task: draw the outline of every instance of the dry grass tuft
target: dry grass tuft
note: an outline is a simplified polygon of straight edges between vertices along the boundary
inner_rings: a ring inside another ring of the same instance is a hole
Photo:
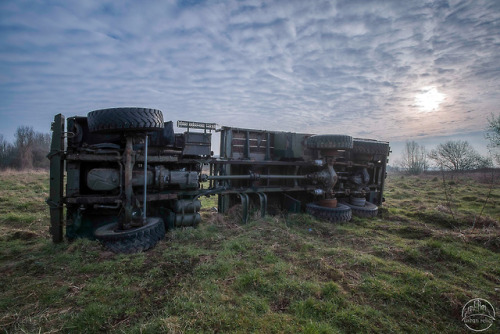
[[[44,169],[37,169],[21,170],[9,168],[5,169],[0,170],[0,175],[13,176],[37,175],[44,175],[48,174],[48,170]]]

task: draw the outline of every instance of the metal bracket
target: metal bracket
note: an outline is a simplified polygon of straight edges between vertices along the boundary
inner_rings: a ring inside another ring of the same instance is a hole
[[[64,151],[60,150],[54,150],[56,151],[51,151],[45,156],[50,160],[53,156],[62,155],[64,154]]]
[[[264,218],[266,214],[267,208],[267,196],[265,193],[259,192],[256,194],[259,196],[260,204],[261,217]]]
[[[63,136],[65,136],[67,138],[72,138],[76,137],[77,134],[74,132],[63,132]]]
[[[242,221],[243,223],[247,223],[248,222],[249,204],[249,198],[247,194],[243,193],[240,193],[238,194],[241,200],[242,206]]]
[[[62,207],[61,203],[53,201],[49,199],[47,199],[46,202],[52,210],[53,209],[57,209],[62,208]]]

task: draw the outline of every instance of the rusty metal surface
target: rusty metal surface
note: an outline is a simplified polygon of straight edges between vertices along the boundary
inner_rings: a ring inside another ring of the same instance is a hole
[[[318,205],[323,207],[336,208],[338,203],[337,199],[333,198],[335,199],[324,199],[317,202]]]

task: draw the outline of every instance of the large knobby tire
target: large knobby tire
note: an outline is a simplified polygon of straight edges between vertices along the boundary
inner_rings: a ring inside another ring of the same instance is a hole
[[[353,140],[351,136],[345,135],[314,135],[306,139],[307,140],[306,144],[308,148],[313,149],[335,149],[342,150],[351,149],[353,146]]]
[[[144,226],[127,230],[118,230],[118,224],[116,223],[107,224],[97,229],[94,233],[95,237],[102,242],[104,246],[115,253],[127,253],[125,254],[135,253],[147,250],[155,246],[157,242],[165,237],[165,226],[163,220],[157,217],[147,218],[147,222]]]
[[[316,218],[324,220],[331,222],[346,222],[351,220],[352,216],[351,209],[346,205],[342,204],[338,204],[336,208],[324,207],[319,205],[315,203],[310,203],[306,205],[306,211],[310,214]]]
[[[163,114],[160,110],[144,108],[112,108],[108,109],[103,109],[90,112],[87,115],[89,131],[92,132],[104,133],[109,132],[153,131],[157,131],[164,128]]]
[[[367,201],[366,201],[364,205],[365,206],[358,206],[348,203],[341,203],[347,206],[351,209],[353,215],[360,217],[367,218],[372,218],[377,216],[378,212],[378,207],[374,204]]]
[[[388,155],[389,151],[389,143],[385,142],[375,141],[377,140],[363,139],[354,139],[353,144],[352,151],[356,153],[368,154],[373,155],[373,154],[382,155]]]

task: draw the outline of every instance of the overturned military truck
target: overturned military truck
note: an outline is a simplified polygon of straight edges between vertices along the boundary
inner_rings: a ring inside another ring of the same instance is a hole
[[[260,210],[261,216],[279,211],[306,212],[318,218],[333,222],[350,221],[352,214],[372,218],[384,200],[383,193],[389,143],[366,139],[355,139],[346,135],[316,135],[226,127],[216,128],[216,124],[195,122],[178,121],[176,126],[187,129],[184,133],[175,133],[172,121],[164,122],[162,111],[145,108],[112,108],[89,112],[87,117],[76,116],[66,119],[60,114],[56,115],[52,127],[53,134],[50,154],[50,196],[48,200],[51,216],[50,231],[54,242],[62,242],[64,231],[69,240],[84,237],[100,240],[106,247],[115,252],[131,253],[149,249],[165,236],[166,228],[194,226],[200,223],[200,196],[218,196],[218,211],[225,214],[233,205],[240,205],[242,220],[246,223],[251,209]],[[211,149],[212,131],[220,132],[220,157],[214,158]]]

